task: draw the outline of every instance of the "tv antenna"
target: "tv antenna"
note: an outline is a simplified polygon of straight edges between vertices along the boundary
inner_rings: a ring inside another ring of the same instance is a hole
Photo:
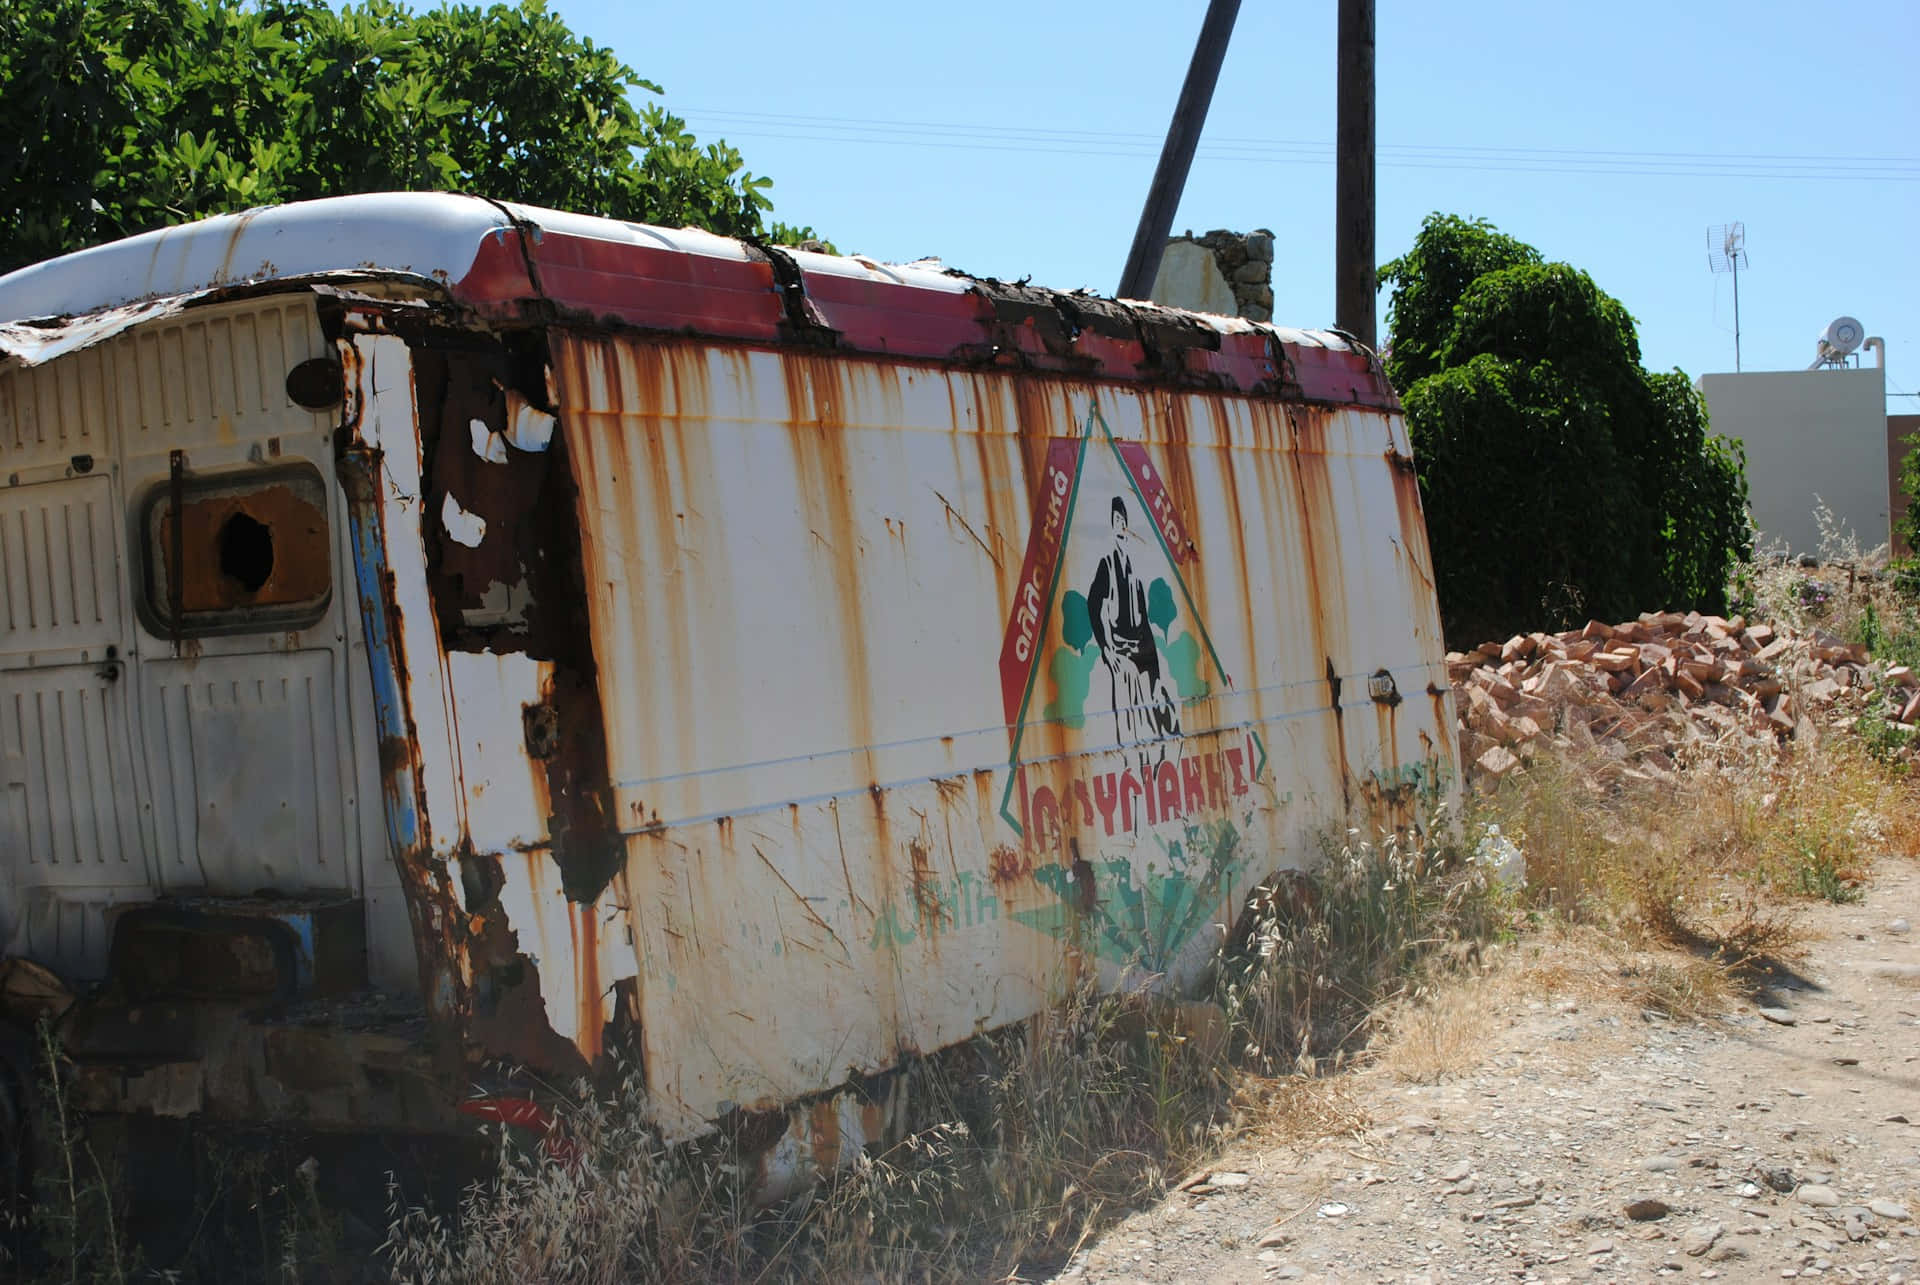
[[[1744,243],[1744,225],[1741,221],[1709,227],[1708,234],[1710,272],[1714,274],[1731,273],[1733,280],[1736,362],[1736,373],[1741,370],[1738,278],[1741,268],[1748,266]]]

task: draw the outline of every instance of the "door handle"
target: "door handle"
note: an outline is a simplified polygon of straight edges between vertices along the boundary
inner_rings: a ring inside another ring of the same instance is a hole
[[[119,659],[117,646],[109,645],[106,650],[105,658],[96,670],[96,675],[105,682],[111,683],[117,681],[120,674],[121,664]]]

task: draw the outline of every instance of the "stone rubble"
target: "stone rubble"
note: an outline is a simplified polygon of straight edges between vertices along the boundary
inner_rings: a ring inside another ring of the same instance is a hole
[[[1816,721],[1886,694],[1902,728],[1920,726],[1920,680],[1903,665],[1879,671],[1869,666],[1866,648],[1820,632],[1805,635],[1777,632],[1773,626],[1691,612],[1665,612],[1616,625],[1596,621],[1567,632],[1521,634],[1446,657],[1458,713],[1461,756],[1470,783],[1485,786],[1513,771],[1543,748],[1590,753],[1597,762],[1597,783],[1662,779],[1675,771],[1676,757],[1705,742],[1764,744],[1814,735]],[[1831,719],[1836,727],[1852,722],[1844,716]]]

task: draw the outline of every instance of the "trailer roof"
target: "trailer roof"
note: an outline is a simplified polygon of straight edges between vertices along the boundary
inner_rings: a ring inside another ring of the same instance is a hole
[[[452,194],[394,193],[332,198],[258,209],[166,228],[53,259],[0,277],[0,357],[9,365],[36,365],[196,302],[262,288],[361,281],[402,282],[488,323],[556,322],[642,329],[774,345],[798,345],[940,362],[1053,370],[1107,379],[1235,389],[1244,393],[1397,409],[1399,405],[1374,356],[1334,332],[1301,330],[966,276],[934,264],[895,265],[733,240],[694,229],[676,230]]]

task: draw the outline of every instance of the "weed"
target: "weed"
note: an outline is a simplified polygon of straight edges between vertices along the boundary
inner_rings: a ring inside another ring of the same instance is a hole
[[[1484,847],[1469,855],[1444,843],[1427,846],[1396,832],[1370,842],[1355,832],[1329,851],[1312,872],[1285,876],[1256,900],[1251,924],[1243,931],[1247,949],[1224,962],[1222,996],[1236,1035],[1236,1051],[1249,1066],[1268,1073],[1315,1070],[1325,1058],[1338,1064],[1364,1040],[1381,1005],[1407,994],[1431,961],[1459,958],[1505,928],[1508,894],[1492,869],[1504,856],[1500,847]]]
[[[893,1145],[874,1144],[788,1201],[761,1208],[754,1165],[719,1136],[669,1148],[648,1120],[646,1095],[633,1069],[616,1092],[589,1093],[562,1111],[567,1146],[527,1148],[502,1137],[495,1172],[446,1217],[410,1204],[392,1188],[386,1254],[395,1279],[500,1283],[533,1279],[597,1282],[702,1279],[954,1279],[1006,1274],[1024,1259],[1069,1253],[1102,1218],[1163,1192],[1168,1174],[1183,1170],[1217,1141],[1231,1108],[1230,1085],[1219,1058],[1225,1042],[1197,1039],[1170,1004],[1078,990],[1056,1009],[905,1069],[897,1086],[927,1123]]]
[[[1920,555],[1897,561],[1890,564],[1887,570],[1889,582],[1898,593],[1916,601],[1920,601]]]
[[[1823,581],[1817,579],[1799,578],[1793,583],[1793,593],[1801,610],[1813,620],[1824,617],[1832,600],[1833,592]]]
[[[1434,1083],[1479,1065],[1494,1023],[1487,979],[1481,976],[1420,992],[1401,1005],[1389,1022],[1390,1035],[1379,1061],[1382,1067],[1397,1078],[1414,1083]]]
[[[51,1024],[43,1020],[37,1028],[42,1089],[35,1129],[46,1137],[49,1162],[36,1173],[35,1201],[31,1217],[39,1258],[37,1275],[25,1275],[32,1267],[20,1263],[24,1280],[71,1285],[122,1285],[134,1277],[139,1264],[124,1242],[124,1225],[116,1177],[101,1161],[70,1101],[61,1074],[59,1047]]]
[[[1910,769],[1915,751],[1920,748],[1920,734],[1889,717],[1888,699],[1883,696],[1867,707],[1855,720],[1854,729],[1864,748],[1878,760],[1897,771],[1904,772]]]
[[[650,1124],[637,1069],[628,1066],[612,1093],[596,1094],[584,1083],[565,1115],[567,1146],[525,1145],[501,1125],[491,1180],[471,1187],[454,1213],[444,1216],[407,1203],[397,1185],[389,1186],[389,1227],[384,1249],[395,1280],[486,1282],[549,1280],[590,1282],[665,1281],[727,1274],[742,1263],[740,1236],[750,1208],[746,1178],[711,1147],[670,1150]]]
[[[1807,848],[1801,850],[1799,863],[1795,866],[1795,886],[1802,895],[1835,903],[1850,903],[1860,901],[1864,895],[1858,877],[1845,874],[1833,856],[1826,852]]]
[[[1622,969],[1622,977],[1628,984],[1624,993],[1629,1002],[1674,1019],[1692,1021],[1718,1015],[1726,1009],[1733,993],[1730,970],[1716,960],[1682,955],[1677,957],[1655,958],[1645,964]]]

